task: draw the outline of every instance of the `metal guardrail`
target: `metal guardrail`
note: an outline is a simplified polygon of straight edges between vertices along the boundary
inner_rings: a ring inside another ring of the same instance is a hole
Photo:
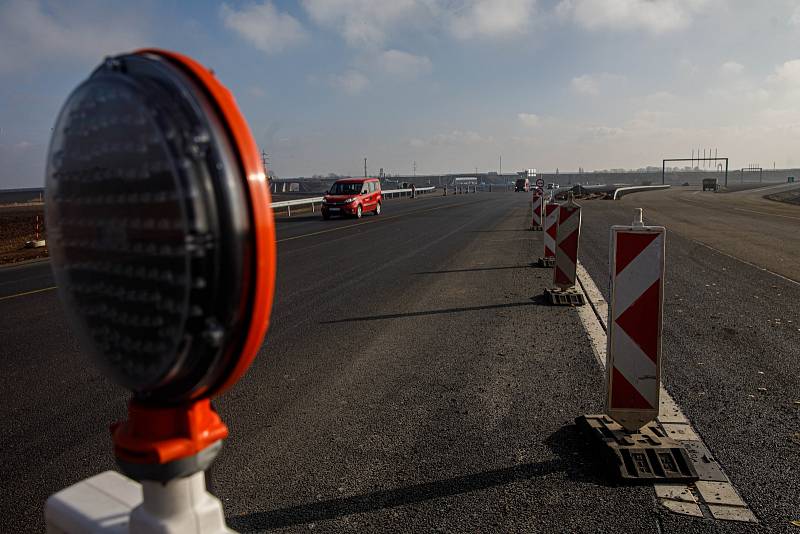
[[[660,190],[667,189],[671,187],[670,185],[651,185],[649,186],[635,186],[623,187],[615,189],[613,195],[613,200],[616,200],[620,197],[626,194],[631,193],[653,190]]]
[[[290,217],[292,207],[309,206],[310,204],[313,213],[315,204],[321,204],[324,197],[314,197],[310,198],[306,198],[293,200],[274,202],[269,206],[274,209],[286,208]],[[407,189],[385,190],[381,191],[383,197],[390,198],[411,194],[412,189],[408,188]],[[415,193],[420,193],[422,194],[430,192],[436,189],[435,187],[425,187],[421,188],[417,188]]]

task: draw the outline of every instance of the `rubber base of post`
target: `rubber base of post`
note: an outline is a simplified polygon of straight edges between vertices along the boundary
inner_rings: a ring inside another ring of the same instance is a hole
[[[584,293],[574,288],[567,289],[555,288],[545,289],[544,294],[551,305],[566,306],[582,306],[586,304]]]
[[[691,482],[699,479],[688,452],[681,443],[670,438],[654,423],[647,424],[636,432],[629,432],[605,414],[587,415],[576,418],[576,426],[591,440],[592,452],[596,453],[603,469],[613,480],[624,483]]]
[[[534,266],[548,268],[553,268],[555,265],[555,257],[540,257],[534,265]]]

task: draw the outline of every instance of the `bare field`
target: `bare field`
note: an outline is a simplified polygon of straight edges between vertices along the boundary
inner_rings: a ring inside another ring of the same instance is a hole
[[[43,203],[35,203],[0,205],[0,264],[10,264],[32,259],[48,257],[48,247],[38,248],[25,248],[25,243],[36,239],[36,219],[38,215],[41,228],[41,234],[40,239],[44,239],[44,228]]]

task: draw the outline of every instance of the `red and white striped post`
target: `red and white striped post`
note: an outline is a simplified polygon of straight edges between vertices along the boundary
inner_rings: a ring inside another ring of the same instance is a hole
[[[558,226],[558,211],[559,205],[555,203],[547,203],[545,207],[544,242],[544,253],[543,257],[546,263],[550,258],[550,261],[554,261],[555,255],[555,241],[557,236]]]
[[[607,367],[607,396],[606,413],[629,431],[636,431],[658,416],[661,375],[661,348],[665,251],[665,227],[644,226],[639,208],[632,226],[612,226],[610,243],[611,299],[608,324]]]
[[[532,197],[532,215],[531,230],[541,230],[543,225],[542,216],[546,202],[545,197],[541,193],[535,192]]]
[[[558,221],[555,253],[554,284],[564,290],[574,287],[576,282],[576,270],[578,255],[581,221],[581,207],[575,202],[570,192],[567,202],[559,206],[558,213]]]

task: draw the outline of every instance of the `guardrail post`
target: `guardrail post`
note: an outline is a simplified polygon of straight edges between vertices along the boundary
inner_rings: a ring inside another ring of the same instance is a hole
[[[291,217],[291,206],[287,206],[288,216]]]

